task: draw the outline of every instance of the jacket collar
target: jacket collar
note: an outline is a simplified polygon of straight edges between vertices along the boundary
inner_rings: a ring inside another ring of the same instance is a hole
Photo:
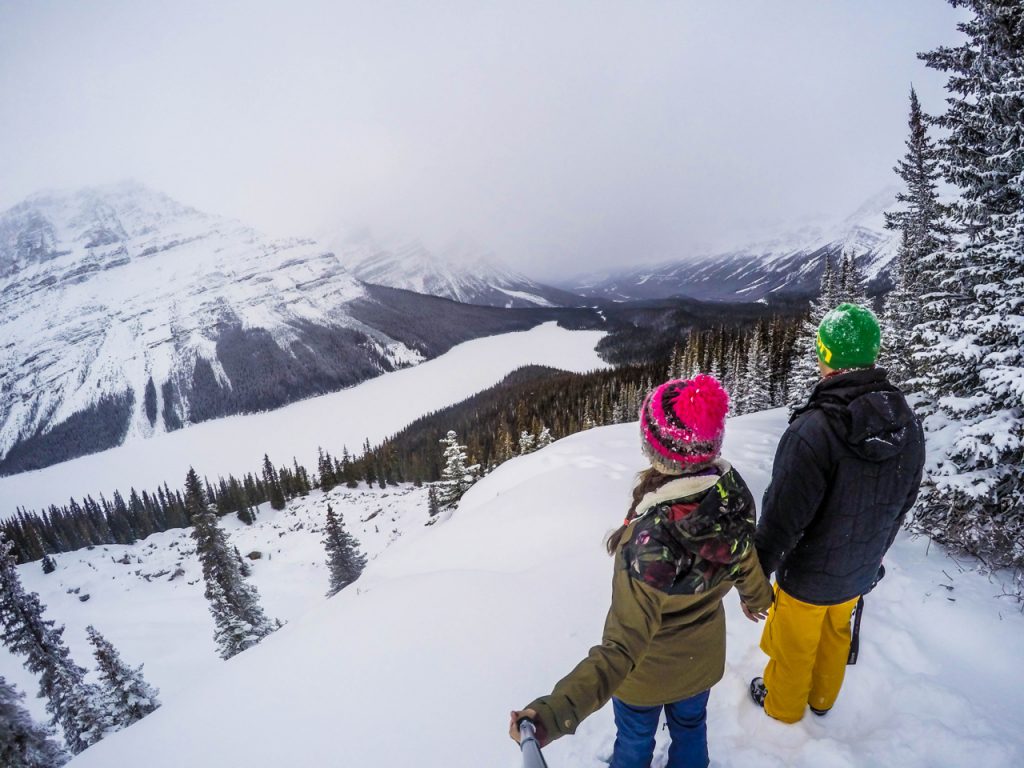
[[[829,376],[820,380],[813,389],[807,402],[792,412],[790,419],[791,423],[799,416],[808,411],[819,408],[824,409],[837,406],[844,406],[866,393],[881,391],[898,391],[888,380],[888,373],[884,368],[877,366],[869,368],[854,369]]]
[[[708,490],[718,483],[720,477],[731,470],[731,464],[723,459],[716,459],[712,465],[716,470],[717,474],[684,475],[666,483],[655,490],[645,494],[637,505],[633,519],[638,519],[655,507],[673,500],[689,497]]]

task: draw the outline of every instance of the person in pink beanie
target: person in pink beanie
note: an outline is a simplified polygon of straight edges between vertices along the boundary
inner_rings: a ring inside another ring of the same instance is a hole
[[[652,760],[657,729],[663,712],[671,737],[667,768],[705,768],[709,765],[706,714],[710,689],[724,674],[726,634],[723,598],[734,585],[739,591],[745,615],[754,622],[763,618],[772,600],[772,589],[760,566],[754,546],[755,501],[740,475],[721,455],[729,398],[715,378],[700,374],[691,380],[668,380],[646,396],[640,414],[641,446],[650,466],[638,475],[624,523],[607,538],[607,549],[615,559],[611,604],[601,641],[550,693],[511,713],[510,734],[518,741],[518,723],[525,718],[533,722],[541,745],[575,731],[581,721],[612,699],[617,732],[610,768],[648,768]]]

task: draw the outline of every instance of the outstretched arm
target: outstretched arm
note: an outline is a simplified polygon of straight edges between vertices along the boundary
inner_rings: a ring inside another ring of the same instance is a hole
[[[604,705],[626,677],[646,654],[652,638],[660,626],[664,594],[630,575],[626,570],[618,569],[614,577],[612,603],[605,625],[602,643],[591,649],[587,657],[556,685],[552,693],[529,704],[525,709],[534,710],[546,737],[545,742],[574,732],[581,721]]]

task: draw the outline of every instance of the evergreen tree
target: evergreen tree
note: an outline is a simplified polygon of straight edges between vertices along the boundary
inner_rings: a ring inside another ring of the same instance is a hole
[[[106,638],[90,625],[87,629],[88,639],[92,646],[97,665],[97,671],[105,689],[105,702],[108,716],[117,728],[128,727],[157,709],[160,705],[158,698],[159,692],[145,681],[142,674],[143,664],[136,668],[131,668],[122,661],[118,652]]]
[[[218,524],[216,515],[207,507],[203,489],[194,470],[190,469],[186,479],[185,504],[194,525],[192,536],[196,543],[196,552],[201,562],[205,587],[205,593],[215,624],[214,638],[220,650],[221,657],[227,659],[257,643],[280,626],[280,622],[270,622],[260,606],[257,589],[246,583],[241,573],[238,560],[223,531]]]
[[[25,656],[25,668],[40,676],[40,696],[47,699],[46,709],[52,716],[53,724],[61,728],[67,746],[75,755],[101,739],[112,724],[102,711],[99,689],[84,680],[85,670],[75,664],[63,639],[63,627],[56,628],[53,621],[43,618],[44,607],[36,594],[25,591],[16,572],[11,542],[0,538],[0,638],[11,653]]]
[[[354,488],[358,487],[358,476],[351,457],[346,447],[343,447],[342,474],[346,487],[350,488]]]
[[[25,695],[17,691],[0,675],[0,766],[7,768],[58,768],[66,763],[69,757],[52,738],[52,734],[45,728],[34,722],[29,713],[20,702]]]
[[[334,488],[338,483],[335,473],[333,463],[329,454],[325,454],[324,450],[319,447],[318,468],[318,472],[320,480],[320,488],[326,492]]]
[[[951,232],[947,222],[948,210],[939,200],[938,183],[941,176],[938,151],[933,140],[929,137],[924,116],[915,91],[912,87],[910,93],[909,135],[906,142],[907,152],[894,169],[905,185],[905,190],[897,194],[897,201],[903,205],[899,211],[885,213],[886,227],[901,232],[900,254],[904,285],[919,297],[938,288],[933,279],[937,253],[948,243]]]
[[[441,480],[438,486],[438,500],[441,507],[447,509],[454,509],[464,494],[478,479],[479,465],[468,465],[465,446],[459,444],[457,434],[451,429],[440,443],[445,446],[443,453],[444,467],[441,472]]]
[[[57,566],[55,560],[49,555],[45,555],[42,560],[42,569],[45,575],[54,572]]]
[[[440,507],[439,498],[437,488],[433,485],[431,485],[428,490],[428,517],[432,520],[440,513]]]
[[[280,475],[269,460],[269,456],[265,453],[262,468],[263,480],[266,487],[268,496],[272,509],[281,510],[285,508],[285,494],[280,479]]]
[[[547,426],[543,426],[537,436],[536,443],[536,449],[538,450],[552,444],[554,441],[551,431]]]
[[[825,314],[839,304],[840,289],[840,281],[833,268],[830,257],[824,257],[824,268],[820,284],[819,295],[811,304],[808,315],[802,325],[801,334],[796,343],[793,361],[787,386],[788,392],[788,404],[792,410],[806,403],[813,386],[820,380],[815,345],[818,327]]]
[[[357,540],[345,530],[343,518],[335,513],[332,506],[328,503],[326,519],[324,543],[330,576],[330,584],[327,596],[332,596],[357,579],[366,566],[366,556],[360,553]]]
[[[838,282],[838,295],[836,303],[848,302],[869,308],[869,301],[866,291],[866,280],[853,252],[849,252],[842,255],[840,263],[840,272]]]
[[[928,370],[922,381],[935,412],[929,426],[943,428],[949,448],[923,488],[915,522],[929,533],[998,562],[1024,566],[1024,262],[1024,16],[1024,2],[1005,0],[956,0],[951,4],[970,10],[971,17],[957,26],[967,39],[956,47],[942,47],[921,55],[929,67],[947,73],[947,111],[931,121],[946,132],[940,143],[940,167],[946,179],[961,191],[951,214],[963,232],[954,244],[940,251],[937,260],[943,267],[921,331],[924,342],[921,357]]]
[[[531,434],[528,431],[524,430],[520,434],[518,444],[518,455],[524,455],[533,451],[535,443],[535,436]]]
[[[745,413],[757,412],[771,407],[770,374],[768,351],[762,339],[762,331],[760,326],[753,331],[748,347],[744,368],[744,373],[739,393],[740,404],[740,412]]]
[[[895,260],[893,269],[894,287],[885,298],[884,309],[882,315],[882,345],[878,362],[888,371],[890,381],[898,386],[906,386],[914,376],[913,355],[918,345],[915,341],[915,326],[921,319],[922,302],[918,287],[910,281],[912,252],[909,243],[909,234],[905,229],[901,234],[901,244]]]

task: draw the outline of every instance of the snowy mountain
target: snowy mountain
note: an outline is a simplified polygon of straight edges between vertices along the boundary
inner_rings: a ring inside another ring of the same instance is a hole
[[[755,301],[771,296],[805,297],[817,291],[823,267],[823,257],[853,252],[873,291],[888,288],[889,265],[895,255],[898,244],[895,233],[884,228],[884,211],[895,209],[897,188],[891,186],[874,195],[843,220],[831,223],[814,219],[753,237],[742,235],[721,247],[696,256],[653,267],[636,268],[583,278],[571,284],[570,289],[585,296],[623,301],[683,296],[706,300],[728,300]]]
[[[226,662],[217,659],[196,561],[184,532],[168,531],[129,547],[105,547],[57,555],[57,571],[45,576],[36,562],[18,568],[27,588],[39,591],[51,617],[67,625],[65,637],[78,661],[88,662],[84,628],[91,621],[162,691],[163,706],[144,720],[101,741],[71,761],[71,768],[145,765],[149,768],[335,765],[442,768],[521,765],[520,754],[505,733],[508,713],[550,689],[599,640],[608,602],[612,565],[601,539],[620,520],[634,474],[642,463],[635,423],[582,431],[533,454],[508,461],[472,488],[452,517],[426,528],[422,488],[316,492],[276,513],[264,507],[252,528],[224,517],[233,543],[245,554],[258,550],[253,577],[268,613],[289,623],[257,646]],[[1000,600],[1000,575],[983,577],[924,540],[901,535],[886,559],[888,576],[867,599],[858,666],[849,668],[841,699],[827,718],[809,718],[792,727],[770,720],[748,700],[746,686],[766,661],[757,644],[761,628],[742,619],[735,591],[727,597],[728,649],[725,679],[711,692],[708,734],[713,764],[725,768],[752,766],[949,768],[975,764],[998,768],[1024,765],[1024,669],[1019,660],[1024,618],[1012,602]],[[775,445],[787,421],[783,410],[730,419],[724,451],[759,498],[767,482]],[[327,581],[319,532],[329,500],[372,557],[361,579],[332,599],[323,598]],[[609,706],[585,721],[576,734],[544,749],[551,768],[602,768],[611,752],[614,729]],[[0,648],[0,673],[30,693],[36,683],[16,659]],[[665,764],[665,733],[661,730],[654,766]],[[41,720],[42,701],[26,701]]]
[[[197,211],[136,183],[37,195],[0,214],[0,474],[30,469],[229,414],[270,409],[301,398],[332,391],[433,356],[466,339],[533,326],[548,316],[517,315],[368,286],[353,276],[335,254],[307,239],[273,240],[238,222]]]
[[[579,306],[585,302],[578,295],[534,281],[499,264],[490,256],[483,254],[477,249],[463,245],[454,245],[440,252],[431,251],[418,241],[409,242],[395,249],[380,248],[364,240],[339,244],[336,249],[352,273],[365,282],[394,287],[471,304],[501,307],[532,307]]]

